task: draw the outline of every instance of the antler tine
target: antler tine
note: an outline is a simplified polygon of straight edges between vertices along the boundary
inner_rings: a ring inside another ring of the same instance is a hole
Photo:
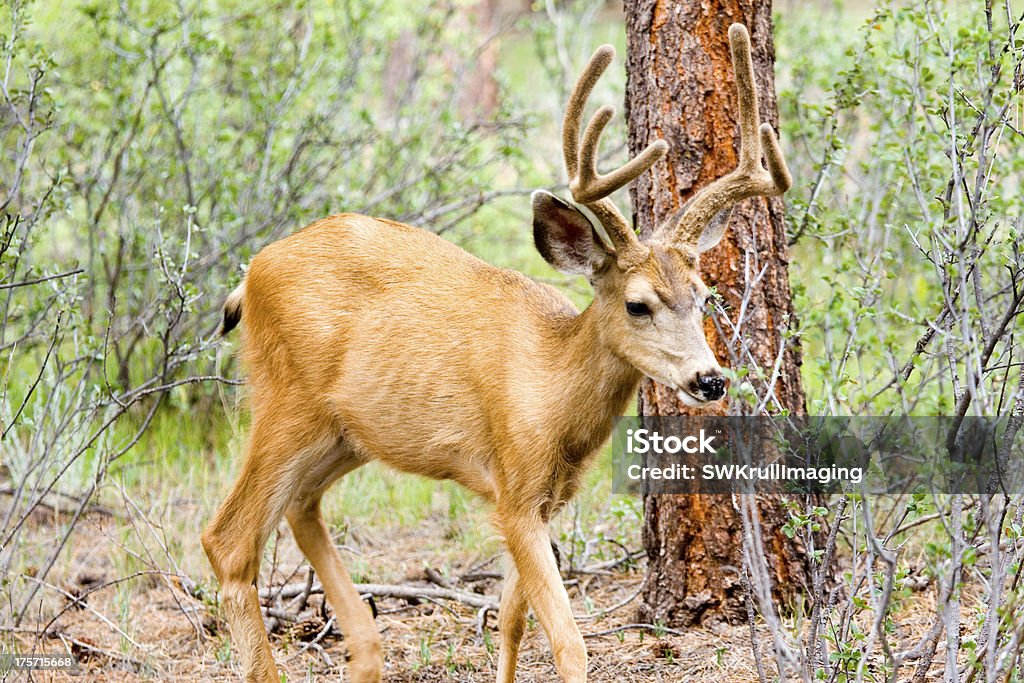
[[[650,145],[634,158],[608,175],[600,175],[596,166],[600,135],[616,110],[610,106],[602,106],[590,120],[584,132],[581,148],[579,134],[585,105],[597,81],[614,58],[615,52],[611,45],[602,45],[593,55],[579,78],[567,104],[563,125],[563,153],[569,180],[569,186],[574,200],[592,211],[601,222],[615,246],[620,264],[626,267],[646,255],[646,249],[642,247],[626,220],[609,197],[611,193],[633,181],[667,153],[667,144],[660,140]]]
[[[659,232],[671,235],[671,241],[695,245],[709,222],[722,210],[743,199],[754,196],[773,196],[783,194],[793,183],[776,136],[770,124],[759,124],[758,100],[751,54],[750,38],[745,26],[737,23],[729,27],[730,46],[737,91],[740,139],[738,164],[736,169],[699,192],[670,223],[663,226]],[[763,153],[767,169],[760,164]]]
[[[729,29],[729,35],[732,61],[737,93],[739,116],[740,144],[738,168],[748,170],[756,170],[760,164],[761,148],[758,136],[759,119],[758,108],[758,99],[753,68],[749,35],[745,27],[740,24],[732,24]]]
[[[771,177],[776,193],[780,195],[786,192],[792,185],[792,177],[786,163],[777,137],[770,124],[765,123],[760,126],[761,140],[767,169]]]
[[[563,155],[570,182],[577,180],[579,168],[579,133],[585,105],[596,83],[613,59],[615,54],[614,48],[610,45],[603,45],[595,51],[580,76],[567,103],[563,124]]]
[[[589,202],[605,197],[639,177],[667,153],[667,144],[662,140],[655,141],[635,157],[619,168],[605,175],[599,174],[596,167],[600,137],[608,121],[614,116],[615,108],[606,104],[596,112],[584,132],[576,190],[573,197],[580,202]]]
[[[746,168],[754,172],[761,171],[760,161],[763,152],[769,174],[774,184],[775,194],[781,194],[788,190],[793,182],[785,162],[776,136],[770,124],[764,123],[759,125],[759,115],[758,98],[751,55],[751,46],[748,31],[742,24],[736,23],[730,26],[729,33],[731,51],[737,87],[740,117],[740,168]]]

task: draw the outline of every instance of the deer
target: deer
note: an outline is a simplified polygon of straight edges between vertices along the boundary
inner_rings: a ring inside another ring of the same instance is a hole
[[[533,240],[542,257],[560,272],[587,277],[594,300],[581,312],[554,287],[486,263],[431,232],[388,220],[347,213],[325,218],[261,249],[224,305],[222,335],[244,321],[241,356],[248,373],[248,396],[252,417],[249,439],[235,484],[202,534],[202,544],[220,584],[222,607],[246,682],[275,683],[279,678],[263,623],[256,585],[262,549],[283,516],[321,583],[348,646],[348,678],[357,683],[380,682],[383,670],[382,644],[370,608],[358,594],[321,514],[321,497],[340,477],[373,460],[402,472],[457,482],[492,505],[492,523],[505,545],[508,563],[499,603],[498,683],[513,683],[528,610],[532,609],[549,642],[557,672],[565,683],[585,682],[588,656],[550,541],[549,521],[575,494],[583,471],[605,442],[645,376],[673,389],[685,405],[699,407],[721,399],[727,390],[723,372],[705,337],[703,321],[709,290],[699,276],[699,255],[721,240],[734,204],[749,197],[782,195],[793,182],[771,125],[760,123],[747,29],[735,23],[728,32],[739,105],[738,168],[699,191],[647,239],[641,241],[609,195],[638,178],[667,154],[667,143],[659,139],[610,174],[597,172],[598,141],[615,108],[601,106],[579,137],[585,105],[595,84],[615,56],[611,45],[598,48],[580,76],[564,110],[562,148],[573,204],[542,190],[532,194]]]

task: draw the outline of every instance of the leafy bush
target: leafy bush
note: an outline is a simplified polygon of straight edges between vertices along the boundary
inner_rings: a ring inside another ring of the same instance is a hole
[[[836,14],[818,11],[783,13],[779,19],[780,61],[792,64],[779,92],[780,120],[799,184],[787,197],[791,238],[796,244],[792,272],[810,366],[805,373],[812,414],[947,414],[960,409],[963,395],[976,414],[992,415],[1012,401],[1018,372],[1006,372],[1016,349],[1012,332],[1022,275],[1020,182],[1024,159],[1019,120],[1021,50],[1013,37],[1020,20],[1005,9],[883,2],[855,31],[836,30]]]
[[[4,464],[10,498],[0,530],[4,576],[17,556],[24,522],[54,492],[72,492],[72,514],[81,515],[116,463],[138,443],[162,406],[175,401],[196,421],[232,367],[215,353],[214,339],[222,299],[240,278],[239,270],[261,246],[322,215],[351,211],[388,216],[458,237],[466,220],[495,195],[514,192],[526,122],[509,97],[475,107],[469,85],[481,41],[452,5],[432,4],[413,8],[397,3],[356,0],[322,8],[310,3],[281,3],[255,12],[243,2],[78,3],[72,6],[15,2],[1,7],[4,102],[0,104],[0,208],[3,212],[0,248],[4,304],[0,327]],[[18,620],[40,584],[34,582],[16,604],[3,601]],[[40,565],[43,579],[69,536],[73,523]]]

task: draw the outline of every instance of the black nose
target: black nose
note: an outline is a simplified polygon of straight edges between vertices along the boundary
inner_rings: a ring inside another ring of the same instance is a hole
[[[725,392],[725,379],[722,374],[716,373],[715,374],[699,375],[697,378],[697,386],[701,393],[706,400],[713,401],[722,398]]]

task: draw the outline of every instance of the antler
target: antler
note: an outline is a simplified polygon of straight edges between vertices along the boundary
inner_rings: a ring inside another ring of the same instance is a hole
[[[667,235],[672,242],[696,245],[705,228],[720,211],[747,197],[780,195],[791,187],[792,180],[773,129],[768,123],[759,124],[758,101],[753,72],[749,34],[743,25],[736,23],[729,27],[729,37],[738,97],[740,138],[739,161],[736,169],[700,191],[673,219],[659,229],[659,233]],[[763,151],[768,170],[760,164]]]
[[[608,195],[631,182],[647,170],[667,153],[668,145],[660,140],[651,144],[632,160],[613,172],[603,175],[597,171],[596,163],[600,137],[604,128],[615,112],[615,108],[607,105],[600,108],[589,122],[584,132],[581,149],[579,142],[579,132],[585,104],[595,84],[615,56],[613,46],[603,45],[595,52],[580,77],[567,103],[563,126],[563,153],[569,180],[569,187],[575,201],[589,209],[602,223],[615,247],[619,265],[626,268],[646,257],[647,249],[639,241],[628,223]]]

